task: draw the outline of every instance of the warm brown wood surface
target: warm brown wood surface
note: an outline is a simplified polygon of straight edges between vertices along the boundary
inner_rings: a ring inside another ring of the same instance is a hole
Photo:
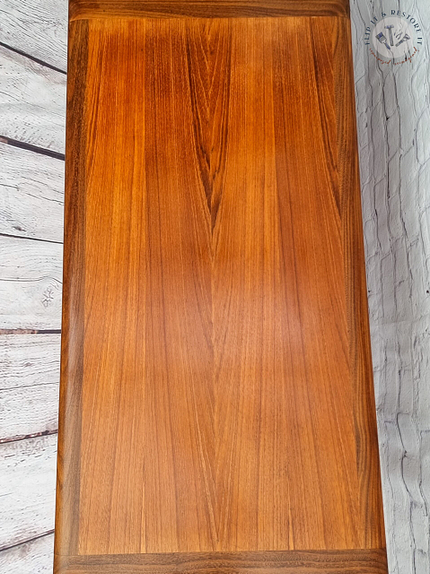
[[[387,565],[385,549],[373,550],[320,551],[254,552],[216,553],[138,554],[126,554],[62,557],[57,562],[55,573],[86,574],[126,572],[128,574],[168,574],[172,573],[193,574],[247,574],[251,572],[258,574],[325,574],[387,574]]]
[[[98,18],[159,17],[169,18],[173,17],[204,18],[258,17],[265,16],[273,17],[292,16],[346,16],[349,12],[348,0],[179,0],[70,0],[69,18],[72,20]]]
[[[60,436],[56,550],[56,572],[244,572],[254,567],[260,572],[332,572],[373,574],[386,572],[382,507],[367,314],[350,45],[350,25],[347,17],[299,17],[84,19],[70,23],[66,219]]]

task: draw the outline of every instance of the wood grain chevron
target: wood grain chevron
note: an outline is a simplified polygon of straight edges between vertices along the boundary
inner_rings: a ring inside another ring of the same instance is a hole
[[[214,228],[221,198],[223,177],[226,155],[228,116],[228,108],[230,85],[231,61],[231,27],[227,20],[227,26],[219,20],[206,20],[203,25],[198,21],[188,20],[186,26],[186,48],[190,97],[192,105],[195,152],[197,156],[200,169],[200,177],[204,187],[208,203],[212,228]]]
[[[299,564],[295,551],[319,551],[322,563],[325,551],[374,551],[385,557],[381,495],[367,319],[348,19],[322,16],[318,18],[171,18],[78,20],[71,23],[71,77],[67,158],[65,291],[56,551],[58,572],[69,571],[67,556],[104,556],[148,555],[138,560],[142,573],[154,555],[206,553],[216,562],[217,553],[253,553],[252,565],[268,573],[263,552],[290,551],[282,568],[299,567],[310,573],[314,565]],[[366,572],[366,566],[349,564],[350,572]],[[326,572],[332,558],[326,553]]]

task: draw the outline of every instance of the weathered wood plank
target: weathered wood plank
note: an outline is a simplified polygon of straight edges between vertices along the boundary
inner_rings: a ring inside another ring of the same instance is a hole
[[[15,440],[41,433],[53,432],[57,430],[58,402],[58,384],[54,384],[39,385],[35,387],[27,387],[4,390],[0,390],[0,442],[7,440]]]
[[[0,335],[0,390],[19,388],[25,386],[32,387],[40,385],[58,383],[59,377],[60,334],[31,334],[13,335]]]
[[[7,237],[0,237],[0,328],[9,329],[59,329],[61,324],[62,245],[59,244]]]
[[[0,548],[20,544],[0,553],[0,571],[15,574],[52,572],[53,534],[24,544],[19,543],[53,530],[54,515],[56,436],[0,444],[0,494],[2,502],[0,516]],[[59,335],[33,336],[0,336],[1,377],[0,392],[0,439],[54,430],[56,426]],[[64,149],[64,130],[65,76],[0,47],[0,136],[62,153]],[[62,242],[62,208],[63,162],[0,143],[0,233]],[[2,328],[59,328],[61,292],[61,246],[29,241],[0,238],[1,266],[0,306]],[[60,68],[64,68],[66,49],[66,2],[24,0],[18,3],[5,0],[0,5],[0,41]]]
[[[49,334],[43,335],[29,334],[27,335],[0,335],[0,441],[11,440],[33,434],[56,431],[57,430],[60,334]]]
[[[0,96],[0,135],[32,145],[64,153],[65,108],[65,92],[66,78],[64,74],[43,66],[0,46],[0,83],[1,87]]]
[[[395,66],[379,65],[364,42],[364,32],[372,17],[382,18],[379,4],[368,0],[351,0],[354,46],[357,108],[364,225],[367,260],[367,275],[379,430],[388,554],[391,574],[428,574],[430,570],[430,518],[430,476],[429,472],[430,448],[430,381],[429,377],[430,353],[430,206],[429,201],[430,179],[430,114],[428,109],[430,64],[427,41],[410,63]],[[424,0],[405,0],[400,7],[426,28],[430,19],[430,4]],[[382,3],[387,11],[389,3]]]
[[[0,142],[0,161],[1,165],[0,186],[0,233],[24,237],[42,239],[51,241],[62,242],[63,238],[64,176],[64,162],[60,160],[5,144]]]
[[[55,461],[57,438],[55,434],[43,437],[33,438],[0,445],[0,496],[1,500],[0,527],[0,549],[16,545],[52,530],[54,526]]]
[[[52,574],[53,562],[53,552],[54,534],[49,534],[6,550],[0,551],[0,572],[11,574]]]
[[[23,51],[33,57],[43,61],[62,70],[66,71],[67,21],[67,10],[68,4],[67,0],[21,0],[17,2],[13,0],[2,0],[0,8],[0,18],[2,24],[0,28],[0,42],[4,43],[13,48]]]
[[[430,498],[430,485],[428,471],[430,452],[427,437],[429,436],[430,390],[429,370],[430,366],[430,333],[428,327],[428,315],[416,321],[377,325],[377,344],[374,355],[380,437],[380,447],[383,479],[385,487],[385,516],[390,547],[391,572],[398,573],[426,574],[428,562],[428,506]]]

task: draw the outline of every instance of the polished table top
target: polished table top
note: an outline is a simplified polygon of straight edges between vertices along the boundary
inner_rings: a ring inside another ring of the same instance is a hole
[[[75,0],[71,5],[66,166],[66,220],[60,431],[55,572],[271,572],[383,574],[387,573],[366,295],[349,22],[345,1],[263,2],[168,2]]]

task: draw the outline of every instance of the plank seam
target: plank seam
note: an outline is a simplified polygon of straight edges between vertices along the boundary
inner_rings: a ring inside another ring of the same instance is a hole
[[[42,329],[38,330],[39,329],[22,329],[18,328],[16,329],[0,329],[0,335],[22,335],[45,334],[61,334],[61,329],[45,329],[47,330]]]
[[[0,46],[15,53],[24,57],[38,64],[58,72],[66,75],[67,73],[66,71],[59,68],[42,60],[16,48],[12,47],[5,43],[0,41]]]
[[[9,546],[1,547],[0,548],[0,553],[3,552],[13,549],[38,540],[51,535],[54,534],[54,529],[50,530],[31,538],[22,541]]]
[[[8,145],[36,153],[54,158],[63,161],[65,160],[65,154],[63,153],[33,145],[31,144],[0,135],[0,143],[8,144]]]
[[[62,245],[64,243],[63,242],[45,239],[33,237],[23,236],[11,234],[4,233],[0,232],[0,237],[5,237],[9,238],[36,241],[40,242],[47,243]]]
[[[38,238],[39,237],[24,236],[0,232],[0,237],[2,237],[14,239],[19,239],[35,241],[39,242],[52,244],[63,245],[63,241],[58,241],[46,239]],[[0,186],[1,188],[1,183]]]
[[[48,431],[43,431],[26,435],[18,436],[19,437],[0,439],[0,445],[23,441],[24,440],[42,437],[58,434],[58,429],[54,429],[56,430]],[[51,383],[54,384],[56,383]]]

